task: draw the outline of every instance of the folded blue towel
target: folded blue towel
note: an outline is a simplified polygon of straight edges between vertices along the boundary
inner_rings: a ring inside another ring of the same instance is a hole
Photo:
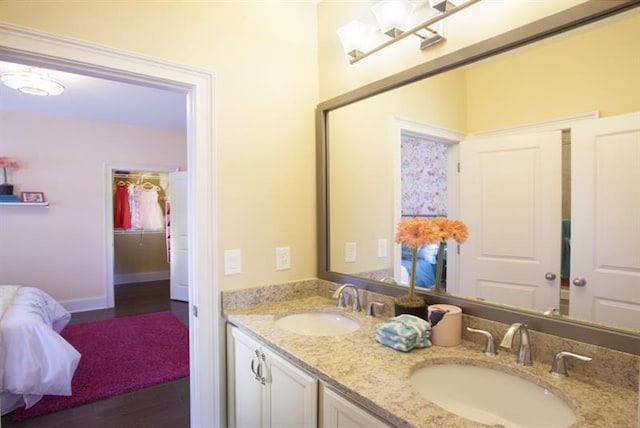
[[[422,348],[429,347],[432,345],[428,337],[421,337],[418,342],[408,340],[408,339],[397,336],[387,335],[380,332],[376,332],[376,340],[380,343],[394,348],[400,350],[408,351],[414,348]]]
[[[403,352],[407,352],[413,349],[416,346],[413,344],[406,344],[389,339],[378,334],[376,334],[376,338],[378,342],[384,345]]]
[[[430,338],[431,330],[431,326],[427,321],[415,316],[404,314],[390,319],[388,323],[380,323],[376,325],[376,340],[381,344],[406,352],[416,347],[422,348],[431,346]]]

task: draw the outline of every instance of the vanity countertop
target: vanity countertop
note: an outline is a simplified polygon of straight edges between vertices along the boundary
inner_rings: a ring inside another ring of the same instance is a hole
[[[387,319],[379,317],[373,318],[365,317],[363,312],[355,313],[337,308],[331,299],[320,296],[294,297],[287,300],[256,305],[247,308],[225,310],[224,315],[227,321],[261,340],[289,360],[356,403],[393,425],[400,427],[478,427],[485,426],[450,413],[420,395],[413,388],[409,380],[412,368],[432,362],[470,363],[493,366],[545,386],[569,403],[576,410],[577,420],[573,427],[634,427],[638,419],[638,392],[616,386],[576,374],[561,379],[550,376],[548,365],[535,362],[531,367],[516,366],[514,354],[504,351],[493,357],[486,357],[477,344],[465,341],[457,347],[442,347],[434,346],[403,353],[382,345],[375,341],[375,325]],[[302,336],[281,329],[274,324],[278,315],[305,310],[309,311],[326,310],[342,311],[361,322],[361,328],[353,333],[331,337]]]

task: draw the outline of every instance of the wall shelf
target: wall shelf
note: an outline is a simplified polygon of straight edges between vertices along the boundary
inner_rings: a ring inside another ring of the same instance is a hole
[[[0,205],[9,206],[49,206],[49,202],[0,202]]]

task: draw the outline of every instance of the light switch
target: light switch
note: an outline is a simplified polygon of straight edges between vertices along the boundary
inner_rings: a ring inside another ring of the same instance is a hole
[[[378,247],[377,248],[377,255],[380,259],[381,258],[387,257],[388,253],[388,243],[387,239],[378,239],[377,242]]]
[[[349,242],[345,243],[345,262],[347,263],[351,263],[356,262],[356,243],[354,242]]]
[[[276,270],[286,270],[291,268],[291,260],[290,247],[278,247],[275,249],[276,265]]]
[[[229,275],[240,274],[242,270],[241,259],[241,249],[235,249],[231,250],[224,250],[224,274]]]

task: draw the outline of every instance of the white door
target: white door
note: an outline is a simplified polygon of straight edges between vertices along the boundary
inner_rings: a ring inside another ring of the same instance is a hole
[[[640,112],[579,123],[572,127],[572,205],[570,317],[635,329],[640,329]]]
[[[189,301],[188,240],[188,202],[187,198],[188,192],[188,176],[186,171],[170,173],[170,206],[168,231],[169,235],[170,271],[170,297],[172,300]]]
[[[559,302],[561,251],[561,130],[500,137],[467,139],[460,144],[461,171],[460,176],[460,213],[469,230],[469,238],[460,248],[460,295],[480,298],[494,302],[540,310],[557,307]]]

